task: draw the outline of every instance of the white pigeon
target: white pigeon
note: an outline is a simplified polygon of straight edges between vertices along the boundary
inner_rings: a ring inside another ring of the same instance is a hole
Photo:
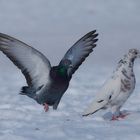
[[[128,53],[129,54],[124,55],[124,58],[119,61],[116,69],[113,73],[113,74],[109,80],[105,82],[104,86],[101,89],[97,94],[97,95],[94,100],[85,111],[83,114],[83,116],[87,116],[96,112],[101,109],[105,109],[110,108],[113,115],[112,116],[112,120],[116,120],[119,118],[123,118],[126,116],[120,110],[120,109],[125,102],[132,93],[135,87],[135,82],[136,84],[135,78],[134,71],[133,73],[134,60],[138,57],[140,57],[140,51],[136,49],[130,49]]]

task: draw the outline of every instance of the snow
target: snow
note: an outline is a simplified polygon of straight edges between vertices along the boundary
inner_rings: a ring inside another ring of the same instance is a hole
[[[135,90],[132,96],[128,100],[122,109],[122,110],[126,110],[131,113],[124,119],[117,121],[110,121],[108,117],[107,120],[105,116],[109,116],[109,112],[104,110],[100,111],[95,114],[88,117],[82,117],[82,112],[93,99],[97,92],[104,82],[108,77],[110,70],[105,69],[99,70],[90,68],[89,72],[85,75],[83,74],[87,71],[82,71],[75,74],[72,80],[69,88],[63,97],[60,103],[58,110],[54,111],[51,107],[48,113],[44,112],[43,107],[34,101],[27,97],[22,95],[18,94],[21,86],[25,84],[23,77],[19,71],[13,72],[11,76],[9,73],[5,72],[1,75],[0,84],[1,82],[0,114],[0,140],[16,140],[14,139],[23,140],[39,140],[43,139],[54,140],[64,140],[62,139],[71,140],[75,140],[79,139],[84,140],[123,140],[132,140],[130,139],[138,140],[140,137],[139,130],[140,132],[140,119],[139,121],[140,113],[140,103],[139,99],[140,97],[138,83],[140,83],[140,80],[137,80],[138,82]],[[139,68],[137,64],[135,70],[138,75]],[[89,74],[93,72],[93,75]]]

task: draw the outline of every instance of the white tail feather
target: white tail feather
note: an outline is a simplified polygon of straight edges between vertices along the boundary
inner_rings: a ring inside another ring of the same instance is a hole
[[[96,101],[95,103],[95,101],[91,103],[89,107],[84,111],[83,116],[87,116],[94,113],[104,107],[105,107],[105,105],[109,102],[106,100],[102,100],[100,101]]]

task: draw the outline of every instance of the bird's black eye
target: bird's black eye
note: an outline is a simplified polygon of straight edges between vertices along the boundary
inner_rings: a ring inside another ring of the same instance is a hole
[[[63,63],[66,65],[70,65],[71,63],[71,61],[67,59],[65,59]]]
[[[138,53],[139,52],[135,52],[136,56]]]

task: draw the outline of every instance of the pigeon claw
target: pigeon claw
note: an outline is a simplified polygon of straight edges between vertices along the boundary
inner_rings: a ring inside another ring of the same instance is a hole
[[[123,119],[131,113],[123,114],[122,113],[117,117]]]
[[[123,119],[128,115],[131,113],[123,114],[122,113],[118,116],[113,115],[111,121],[113,121],[117,120],[118,122],[119,119]]]
[[[49,105],[46,103],[43,104],[45,112],[47,112],[49,109]]]
[[[118,121],[118,119],[119,121],[118,116],[113,115],[111,121]]]

